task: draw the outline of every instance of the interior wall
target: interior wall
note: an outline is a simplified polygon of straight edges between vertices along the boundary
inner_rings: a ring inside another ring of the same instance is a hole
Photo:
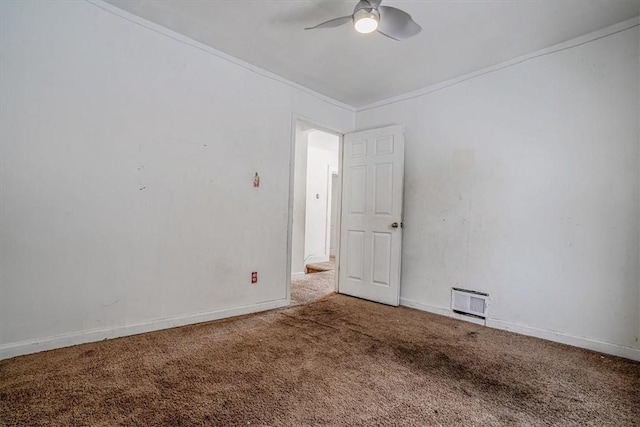
[[[0,103],[2,122],[0,137],[0,283],[0,357],[275,307],[287,303],[289,195],[293,116],[300,115],[345,133],[354,128],[354,110],[101,2],[0,2],[0,13]],[[252,271],[258,271],[258,284],[249,283]],[[256,171],[261,179],[259,189],[252,186]]]
[[[305,263],[324,262],[329,260],[330,219],[331,207],[330,172],[338,170],[338,158],[339,136],[319,131],[313,131],[308,134],[306,194],[305,246],[304,257]]]
[[[357,112],[357,129],[365,129],[395,123],[405,124],[406,152],[401,303],[450,316],[451,287],[457,286],[490,293],[488,325],[508,329],[640,360],[640,245],[639,60],[640,40],[638,26],[598,38],[559,51],[515,62],[510,66]]]

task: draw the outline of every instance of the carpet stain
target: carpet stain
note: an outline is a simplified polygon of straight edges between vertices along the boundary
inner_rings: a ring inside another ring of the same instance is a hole
[[[394,308],[336,294],[325,296],[314,293],[315,302],[262,313],[67,348],[0,361],[0,425],[13,426],[87,425],[96,426],[133,425],[158,426],[334,426],[501,425],[542,426],[557,425],[638,426],[640,422],[640,363],[532,338],[401,307]]]

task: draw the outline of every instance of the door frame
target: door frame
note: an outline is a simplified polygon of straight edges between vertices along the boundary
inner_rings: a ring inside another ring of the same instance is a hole
[[[334,259],[337,258],[337,248],[335,247],[336,241],[338,238],[339,232],[336,228],[335,237],[333,240],[331,237],[331,226],[337,227],[338,223],[338,210],[341,206],[341,200],[336,200],[335,208],[336,210],[336,216],[335,223],[332,219],[332,212],[334,208],[333,201],[334,196],[333,187],[333,177],[335,176],[338,181],[335,193],[336,198],[341,195],[339,191],[339,188],[341,184],[340,177],[340,172],[338,169],[328,168],[328,189],[327,194],[332,196],[328,197],[327,210],[327,221],[328,225],[327,230],[327,240],[329,244],[327,247],[327,251],[331,259],[331,244],[333,243],[335,252]]]
[[[294,183],[295,173],[295,163],[296,131],[298,123],[301,122],[317,130],[338,136],[338,174],[339,178],[338,191],[338,206],[336,228],[336,244],[337,244],[335,261],[334,282],[334,291],[338,292],[339,290],[340,247],[340,233],[342,210],[342,170],[344,138],[345,132],[337,130],[318,121],[300,114],[293,113],[291,120],[291,132],[289,156],[289,191],[288,204],[287,227],[286,281],[286,294],[287,306],[291,301],[291,279],[293,228]]]

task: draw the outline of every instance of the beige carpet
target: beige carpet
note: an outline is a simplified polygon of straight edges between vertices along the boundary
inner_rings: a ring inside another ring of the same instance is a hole
[[[0,420],[6,426],[248,426],[316,426],[492,426],[502,425],[541,426],[640,426],[640,364],[634,362],[475,325],[406,308],[393,308],[333,293],[307,305],[299,305],[265,313],[73,347],[0,361]]]
[[[306,264],[305,269],[307,274],[333,270],[335,270],[335,258],[332,257],[329,261],[325,262],[316,263],[312,263]]]
[[[291,304],[294,305],[308,304],[324,297],[333,292],[335,288],[335,271],[328,270],[305,275],[292,279],[291,288]]]

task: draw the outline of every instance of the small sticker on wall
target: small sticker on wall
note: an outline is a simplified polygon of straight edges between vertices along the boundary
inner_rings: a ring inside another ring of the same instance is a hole
[[[253,187],[258,188],[260,185],[260,178],[257,172],[256,171],[253,181]]]

